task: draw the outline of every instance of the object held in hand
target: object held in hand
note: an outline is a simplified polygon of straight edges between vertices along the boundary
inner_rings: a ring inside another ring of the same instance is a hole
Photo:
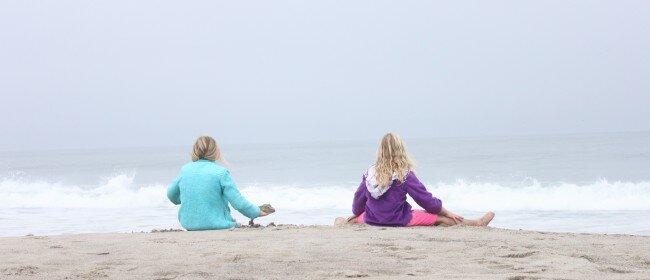
[[[260,210],[268,214],[274,213],[275,211],[275,209],[269,204],[264,204],[260,206],[259,205]]]

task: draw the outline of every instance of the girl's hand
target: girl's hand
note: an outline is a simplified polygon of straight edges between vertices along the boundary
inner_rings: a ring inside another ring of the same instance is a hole
[[[449,212],[448,215],[448,217],[452,219],[458,224],[463,222],[464,218],[461,216],[455,214],[451,212]]]
[[[448,217],[452,219],[457,224],[462,223],[464,219],[462,216],[457,215],[443,207],[442,207],[440,212],[438,213],[439,215]]]
[[[263,217],[268,215],[269,214],[263,211],[260,211],[260,213],[259,217]]]

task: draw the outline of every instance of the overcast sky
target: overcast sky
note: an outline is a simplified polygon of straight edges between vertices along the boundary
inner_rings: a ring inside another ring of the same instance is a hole
[[[0,150],[183,145],[189,145],[200,134],[214,135],[220,142],[235,143],[377,139],[386,131],[397,131],[410,138],[460,136],[565,133],[650,130],[650,1],[256,1],[40,1],[0,1]]]

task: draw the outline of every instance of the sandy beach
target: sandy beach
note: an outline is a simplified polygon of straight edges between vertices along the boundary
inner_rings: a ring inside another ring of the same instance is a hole
[[[0,237],[0,278],[5,279],[227,279],[341,279],[345,278],[464,279],[650,279],[650,238],[645,236],[549,233],[488,228],[455,227],[417,228],[389,228],[358,225],[345,227],[280,225],[276,227],[248,228],[219,231],[88,234],[49,236]]]

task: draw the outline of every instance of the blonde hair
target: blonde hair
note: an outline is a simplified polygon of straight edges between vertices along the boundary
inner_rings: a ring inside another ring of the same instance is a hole
[[[401,183],[404,181],[409,171],[411,171],[414,165],[410,157],[406,151],[405,147],[400,137],[394,133],[387,133],[382,139],[379,147],[377,151],[377,159],[375,164],[376,178],[379,186],[390,186],[392,183],[393,174],[396,174],[397,180]]]
[[[193,162],[202,159],[214,161],[223,161],[220,150],[216,142],[212,137],[208,136],[200,136],[196,141],[193,147],[191,158]]]

